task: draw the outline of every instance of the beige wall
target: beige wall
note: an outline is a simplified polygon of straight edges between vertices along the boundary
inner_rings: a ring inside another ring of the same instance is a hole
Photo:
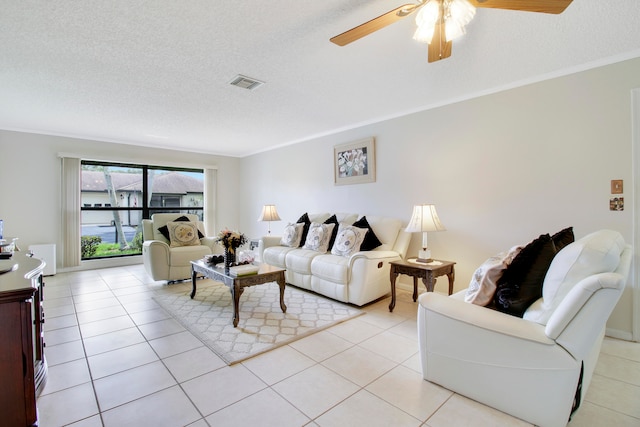
[[[456,290],[466,288],[475,268],[487,258],[514,245],[527,243],[543,233],[552,233],[573,225],[577,238],[602,227],[619,230],[630,244],[633,240],[633,203],[631,117],[631,90],[640,86],[640,59],[634,59],[389,120],[244,158],[241,164],[241,226],[252,235],[265,234],[267,225],[255,222],[264,203],[275,203],[284,222],[271,224],[272,234],[280,233],[287,220],[292,221],[305,212],[356,212],[374,215],[388,215],[408,220],[414,203],[435,203],[447,231],[429,234],[430,246],[435,257],[456,261]],[[371,136],[376,137],[377,179],[375,183],[346,186],[333,186],[333,146]],[[609,323],[611,334],[630,339],[632,320],[632,291],[627,289]],[[624,179],[626,209],[621,212],[609,211],[610,183],[611,179]],[[420,236],[415,235],[409,253],[417,252]],[[437,287],[445,288],[442,279]]]

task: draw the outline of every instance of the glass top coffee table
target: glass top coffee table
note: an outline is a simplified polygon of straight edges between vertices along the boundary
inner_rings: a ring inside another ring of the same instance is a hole
[[[233,299],[234,311],[233,326],[237,327],[239,320],[239,299],[246,287],[275,282],[279,285],[280,293],[280,306],[283,313],[286,312],[286,306],[284,302],[285,280],[284,269],[262,263],[258,265],[259,269],[257,273],[240,276],[234,276],[225,272],[224,268],[209,264],[203,260],[191,261],[192,271],[192,291],[190,295],[192,300],[196,293],[196,283],[197,275],[200,274],[213,280],[221,282],[229,288]]]

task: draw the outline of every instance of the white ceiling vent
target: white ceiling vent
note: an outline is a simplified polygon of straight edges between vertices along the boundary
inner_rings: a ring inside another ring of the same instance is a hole
[[[237,86],[246,89],[250,90],[254,90],[264,84],[264,82],[248,77],[242,75],[238,75],[232,79],[230,82],[231,85]]]

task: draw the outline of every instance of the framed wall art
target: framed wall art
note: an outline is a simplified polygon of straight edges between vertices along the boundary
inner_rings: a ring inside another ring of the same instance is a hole
[[[338,145],[334,147],[334,173],[335,185],[342,185],[366,183],[375,182],[375,156],[374,137],[369,138],[349,143]]]

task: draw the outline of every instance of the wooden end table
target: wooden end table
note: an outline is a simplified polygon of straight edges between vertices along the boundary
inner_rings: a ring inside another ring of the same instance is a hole
[[[448,294],[452,295],[455,275],[454,266],[456,262],[437,260],[433,263],[419,263],[408,260],[390,261],[390,272],[391,290],[392,298],[389,307],[389,311],[392,312],[395,306],[396,300],[396,279],[399,274],[405,274],[413,277],[413,301],[417,301],[417,279],[421,278],[428,292],[433,292],[435,284],[436,278],[443,275],[447,275],[449,282]]]
[[[280,306],[283,313],[286,312],[286,306],[284,302],[285,280],[284,269],[283,269],[263,263],[259,265],[259,271],[255,274],[243,276],[233,276],[225,273],[224,268],[218,268],[201,260],[191,261],[192,269],[192,291],[190,295],[192,300],[196,293],[196,282],[197,274],[199,273],[213,280],[221,282],[229,288],[232,295],[234,306],[234,311],[233,326],[237,327],[239,320],[239,300],[245,288],[248,287],[273,282],[277,282],[280,289]]]

